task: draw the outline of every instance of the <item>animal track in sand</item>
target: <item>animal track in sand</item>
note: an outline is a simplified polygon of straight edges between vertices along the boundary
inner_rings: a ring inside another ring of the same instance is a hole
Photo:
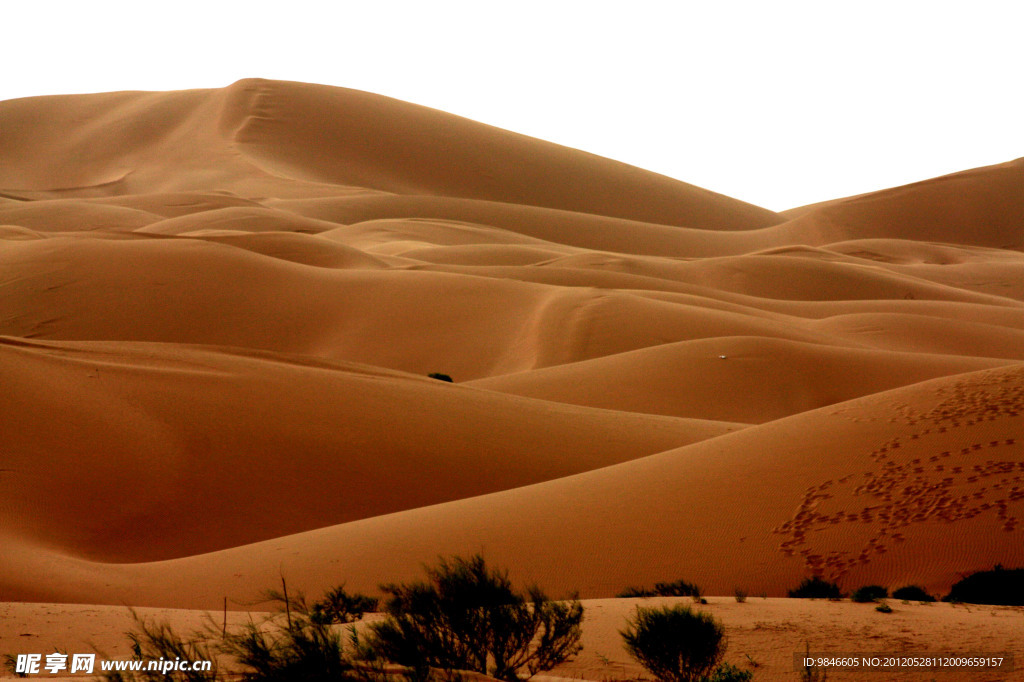
[[[1024,458],[1017,442],[1022,424],[1018,418],[1024,410],[1024,368],[971,376],[936,390],[940,403],[923,413],[903,403],[893,405],[894,421],[919,428],[882,442],[868,455],[877,466],[871,470],[848,474],[807,488],[794,515],[772,531],[785,537],[778,548],[788,556],[800,554],[810,572],[837,580],[856,565],[869,563],[874,556],[888,552],[891,544],[907,542],[905,528],[928,521],[955,523],[993,512],[1005,532],[1015,532],[1021,523],[1013,507],[1024,500]],[[872,526],[871,533],[859,552],[835,551],[820,545],[827,536],[809,536],[813,532],[840,528],[851,523]],[[866,497],[878,504],[865,504],[859,509],[848,508],[853,498]],[[999,421],[1007,435],[993,438],[990,422]],[[955,442],[959,447],[938,450]],[[984,437],[976,430],[985,424]],[[829,509],[830,505],[848,507],[844,509]]]

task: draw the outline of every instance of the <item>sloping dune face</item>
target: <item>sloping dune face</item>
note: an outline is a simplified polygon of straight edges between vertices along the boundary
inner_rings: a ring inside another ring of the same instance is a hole
[[[378,95],[306,84],[247,79],[221,90],[34,98],[0,103],[0,523],[0,592],[6,599],[202,607],[251,598],[284,572],[308,594],[343,581],[360,590],[413,575],[435,556],[478,551],[554,589],[608,597],[627,586],[686,577],[722,594],[736,587],[778,596],[810,574],[844,585],[917,583],[942,593],[961,573],[1024,560],[1024,160],[779,214],[626,165]]]

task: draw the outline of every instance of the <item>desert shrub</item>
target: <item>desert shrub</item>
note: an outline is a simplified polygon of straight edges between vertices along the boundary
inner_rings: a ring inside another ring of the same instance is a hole
[[[4,664],[12,675],[16,677],[23,678],[27,677],[27,674],[22,672],[17,672],[17,659],[16,655],[10,654],[4,654]]]
[[[869,585],[860,587],[854,591],[851,598],[854,602],[863,603],[867,603],[876,601],[880,599],[884,599],[888,597],[888,590],[882,586],[874,585]]]
[[[699,599],[702,595],[700,588],[695,584],[682,580],[678,580],[671,582],[660,582],[655,584],[654,590],[658,596],[686,596],[695,597]]]
[[[428,377],[442,381],[449,382],[453,382],[453,379],[449,375],[441,373],[430,373]]]
[[[676,605],[671,607],[655,608],[638,607],[632,620],[628,622],[625,630],[620,631],[627,652],[658,679],[668,682],[719,682],[749,680],[752,674],[729,665],[719,665],[726,648],[726,640],[722,627],[710,614],[693,611],[686,605]]]
[[[278,610],[267,621],[259,623],[251,620],[239,629],[225,634],[218,647],[223,652],[232,656],[248,670],[241,675],[241,679],[251,682],[318,682],[322,680],[357,680],[359,676],[346,652],[341,633],[322,618],[317,617],[301,595],[291,598],[271,591],[267,596],[278,603]]]
[[[936,601],[935,597],[930,594],[922,587],[914,585],[908,585],[894,590],[892,594],[893,598],[909,601],[932,602]]]
[[[692,597],[696,603],[706,603],[706,601],[701,602],[702,593],[697,585],[680,579],[672,582],[659,582],[655,584],[653,589],[632,586],[617,594],[616,597],[621,598],[653,597],[657,596],[676,597]]]
[[[879,612],[888,614],[893,612],[893,610],[888,604],[882,603],[875,607],[875,610]]]
[[[1024,568],[1006,569],[997,564],[993,570],[976,572],[953,584],[950,593],[942,600],[978,604],[1009,605],[1024,605]]]
[[[713,671],[711,675],[707,678],[708,682],[747,682],[753,678],[753,673],[750,671],[745,671],[728,663],[722,663]]]
[[[383,609],[388,616],[385,621],[371,625],[367,644],[383,659],[411,667],[416,678],[426,678],[430,668],[475,671],[505,680],[518,680],[524,672],[527,677],[552,668],[579,652],[583,607],[575,597],[566,602],[550,601],[538,587],[529,587],[524,594],[514,590],[506,572],[489,569],[480,555],[442,560],[436,568],[426,568],[428,579],[423,582],[384,585],[380,588],[388,595]]]
[[[788,591],[789,598],[816,598],[839,599],[843,596],[837,584],[832,582],[827,581],[817,576],[804,579],[797,588]]]
[[[243,670],[228,673],[231,677],[252,682],[319,682],[323,680],[365,680],[364,669],[357,669],[348,653],[340,630],[332,626],[322,609],[319,613],[309,606],[303,596],[288,597],[286,586],[284,593],[267,592],[266,597],[277,604],[277,610],[262,622],[251,621],[237,629],[223,630],[210,620],[205,630],[187,639],[175,632],[169,624],[146,621],[132,612],[137,627],[127,634],[136,660],[207,660],[213,663],[211,671],[170,671],[166,674],[159,671],[114,671],[102,673],[102,679],[113,682],[206,682],[218,679],[217,653],[231,655]],[[357,597],[353,603],[360,607],[368,603],[358,595],[347,595]],[[338,597],[346,593],[336,590],[328,595]]]
[[[735,599],[737,603],[745,603],[747,599],[748,594],[747,590],[739,588],[734,588],[734,593]]]
[[[378,603],[378,599],[357,593],[349,593],[345,591],[343,584],[334,588],[325,595],[323,599],[313,604],[310,614],[311,619],[328,624],[341,624],[350,623],[360,619],[366,613],[376,610]]]
[[[131,645],[134,660],[147,662],[141,667],[146,668],[148,662],[162,659],[172,661],[178,659],[192,661],[211,661],[211,671],[169,671],[165,673],[157,670],[125,671],[110,671],[101,673],[102,679],[112,682],[157,682],[211,682],[217,679],[217,663],[215,651],[204,634],[196,633],[188,637],[179,634],[166,622],[149,621],[139,616],[133,609],[131,613],[135,623],[135,629],[126,633]]]

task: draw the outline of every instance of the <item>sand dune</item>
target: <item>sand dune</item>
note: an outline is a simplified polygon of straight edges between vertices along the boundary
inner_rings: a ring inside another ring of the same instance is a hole
[[[296,195],[344,186],[391,193],[453,196],[531,205],[695,227],[742,229],[782,222],[773,212],[633,167],[396,100],[358,91],[250,78],[222,90],[161,93],[113,93],[89,97],[33,98],[3,102],[0,116],[15,134],[7,144],[9,161],[0,175],[0,187],[10,194],[72,193],[79,196],[206,189],[222,185],[229,190],[255,187]],[[40,152],[59,163],[39,160]],[[130,128],[115,122],[133,120]]]
[[[13,479],[25,483],[6,497],[15,507],[4,523],[52,545],[105,560],[137,560],[181,556],[347,521],[528,484],[609,465],[734,430],[736,426],[699,420],[675,420],[547,404],[374,368],[238,350],[152,344],[34,343],[11,339],[0,343],[4,381],[16,398],[4,406],[19,428],[7,436],[5,460]],[[40,395],[33,387],[38,381],[59,389]],[[553,453],[553,442],[568,452]],[[54,467],[61,476],[46,477]]]
[[[837,241],[846,239],[887,238],[969,245],[1019,250],[1024,244],[1019,227],[1024,201],[1019,189],[1024,179],[1024,158],[1007,163],[966,171],[883,191],[858,196],[814,207],[795,217],[782,229],[797,239],[817,238]]]
[[[1014,361],[845,348],[759,337],[716,337],[653,347],[576,363],[474,381],[471,385],[514,394],[609,409],[678,416],[696,416],[739,422],[761,423],[930,378],[990,367]]]
[[[97,230],[110,230],[127,231],[146,226],[159,220],[159,216],[137,209],[112,205],[105,205],[76,200],[53,200],[33,202],[11,202],[0,206],[0,223],[20,226],[42,232],[77,232]]]
[[[252,597],[283,574],[309,594],[343,580],[357,590],[412,576],[439,554],[480,552],[553,590],[607,598],[627,586],[685,577],[720,595],[739,587],[777,597],[809,574],[839,580],[844,587],[916,582],[942,594],[962,572],[1022,563],[1024,355],[1024,164],[1022,160],[779,213],[599,157],[376,95],[308,84],[245,80],[223,89],[35,98],[0,103],[0,411],[0,537],[0,593],[3,599],[206,608]]]
[[[726,594],[738,586],[774,596],[812,570],[848,585],[917,583],[939,592],[971,566],[1024,562],[1023,546],[1017,542],[1024,476],[1018,433],[1024,400],[1024,364],[940,378],[789,417],[651,456],[525,487],[344,524],[209,554],[149,564],[102,564],[33,546],[26,578],[11,580],[13,593],[70,601],[84,586],[101,600],[160,603],[181,593],[181,606],[215,608],[221,595],[272,582],[280,570],[316,591],[342,579],[355,588],[372,589],[383,576],[409,578],[436,555],[477,550],[558,592],[578,588],[588,597],[610,595],[627,586],[687,575],[713,594]],[[186,599],[184,585],[193,585]]]

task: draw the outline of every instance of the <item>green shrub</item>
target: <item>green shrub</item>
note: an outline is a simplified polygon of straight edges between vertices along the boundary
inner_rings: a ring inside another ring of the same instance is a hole
[[[734,593],[735,599],[737,603],[745,603],[747,599],[748,594],[747,590],[739,588],[734,588]]]
[[[648,598],[658,596],[657,592],[647,588],[631,586],[616,594],[616,598]]]
[[[892,594],[893,598],[909,601],[930,602],[936,601],[936,598],[930,594],[922,587],[914,585],[908,585],[894,590]]]
[[[489,569],[480,555],[466,559],[441,560],[437,568],[427,568],[428,581],[380,587],[389,596],[383,605],[388,619],[370,626],[368,645],[383,659],[411,667],[416,678],[424,679],[432,668],[473,671],[506,680],[518,680],[523,672],[527,677],[550,669],[579,652],[583,606],[574,598],[567,602],[550,601],[537,587],[529,587],[525,593],[514,591],[506,573]]]
[[[874,585],[863,586],[854,591],[852,598],[853,601],[859,603],[867,603],[876,601],[880,599],[884,599],[888,597],[888,590],[882,586]]]
[[[351,594],[345,591],[343,584],[327,593],[323,599],[313,604],[310,616],[313,619],[326,624],[342,624],[349,623],[359,620],[366,613],[376,610],[378,603],[378,599],[357,593]]]
[[[723,628],[710,614],[693,611],[686,605],[676,605],[671,607],[655,608],[637,607],[634,617],[620,633],[628,653],[660,680],[668,682],[718,682],[748,680],[752,674],[727,665],[719,666],[727,646]]]
[[[950,592],[942,601],[949,601],[978,604],[1009,605],[1024,605],[1024,568],[1006,569],[997,564],[993,570],[976,572],[964,578],[953,585]]]
[[[798,587],[788,592],[789,598],[809,598],[813,599],[817,598],[836,599],[842,598],[842,592],[836,583],[826,581],[817,576],[809,578],[805,578]]]
[[[893,612],[893,609],[887,604],[883,603],[876,606],[875,610],[879,612],[888,614]]]

